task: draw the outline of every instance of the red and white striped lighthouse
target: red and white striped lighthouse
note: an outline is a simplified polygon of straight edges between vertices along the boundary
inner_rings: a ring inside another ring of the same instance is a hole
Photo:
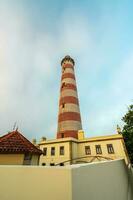
[[[59,106],[58,123],[57,138],[62,138],[69,137],[78,138],[78,130],[81,130],[82,128],[80,112],[79,106],[79,102],[78,98],[76,82],[75,78],[74,67],[75,63],[73,59],[69,56],[67,56],[61,61],[62,71],[61,82],[60,95]]]

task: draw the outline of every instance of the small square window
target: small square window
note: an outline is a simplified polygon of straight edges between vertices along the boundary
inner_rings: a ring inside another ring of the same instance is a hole
[[[65,108],[65,103],[62,103],[62,108]]]
[[[90,155],[91,153],[91,151],[90,146],[85,146],[85,153],[86,155]]]
[[[107,144],[107,149],[109,154],[114,154],[114,149],[112,144]]]
[[[55,166],[55,163],[50,163],[50,166]]]
[[[55,154],[55,147],[51,147],[51,156],[54,156]]]
[[[46,166],[46,163],[42,163],[42,166]]]
[[[47,154],[47,148],[43,148],[43,155],[46,156]]]
[[[23,164],[26,165],[31,165],[32,155],[33,154],[28,153],[24,155],[24,159]]]
[[[28,153],[29,154],[25,154],[24,159],[25,160],[31,160],[32,156],[32,155]]]
[[[61,146],[60,149],[60,155],[64,155],[64,146]]]
[[[60,163],[60,166],[64,166],[64,163]]]
[[[102,154],[102,152],[101,145],[97,145],[95,146],[96,148],[96,154]]]
[[[61,138],[64,138],[64,133],[61,133]]]
[[[60,88],[64,88],[66,85],[64,81],[62,84],[62,87]]]

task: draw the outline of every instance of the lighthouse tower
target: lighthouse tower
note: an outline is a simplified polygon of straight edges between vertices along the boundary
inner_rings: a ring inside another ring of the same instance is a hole
[[[69,56],[67,56],[61,61],[62,73],[61,80],[60,95],[59,106],[58,123],[57,138],[64,138],[69,137],[78,138],[78,131],[82,129],[81,119],[79,106],[79,102],[78,98],[76,82],[75,78],[74,67],[75,63],[73,59]]]

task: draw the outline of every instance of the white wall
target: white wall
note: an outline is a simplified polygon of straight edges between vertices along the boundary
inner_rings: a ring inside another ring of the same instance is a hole
[[[124,160],[117,160],[115,161],[104,162],[93,164],[85,165],[81,167],[76,168],[72,170],[72,187],[73,200],[89,200],[87,199],[94,200],[133,200],[133,187],[131,190],[131,178],[132,180],[131,173],[129,178],[128,173],[128,169],[126,165]]]

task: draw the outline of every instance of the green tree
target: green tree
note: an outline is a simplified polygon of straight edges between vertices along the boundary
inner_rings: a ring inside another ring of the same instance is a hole
[[[131,162],[133,165],[133,105],[130,105],[128,109],[128,111],[122,119],[123,120],[125,124],[123,128],[122,132],[126,146],[129,156]]]

